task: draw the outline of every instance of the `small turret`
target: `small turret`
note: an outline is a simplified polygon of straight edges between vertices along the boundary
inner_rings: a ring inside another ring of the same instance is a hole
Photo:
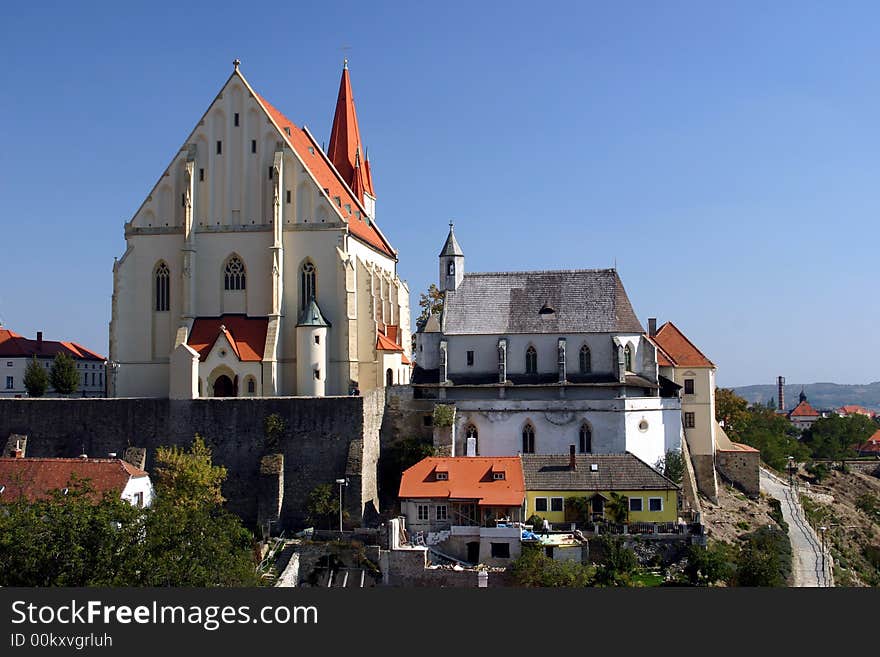
[[[324,318],[313,297],[301,312],[296,329],[297,343],[297,394],[303,396],[325,396],[327,371],[327,335],[330,324]]]
[[[439,256],[440,263],[439,288],[441,292],[456,290],[463,280],[464,272],[464,254],[454,235],[454,225],[451,221],[449,224],[450,228],[445,244]]]

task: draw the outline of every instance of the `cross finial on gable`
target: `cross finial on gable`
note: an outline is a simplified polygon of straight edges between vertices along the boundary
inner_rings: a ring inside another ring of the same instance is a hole
[[[449,222],[449,225],[450,229],[453,229],[454,225],[454,223],[451,219]]]
[[[239,67],[241,62],[240,61],[237,57],[233,62],[234,70],[237,71]]]

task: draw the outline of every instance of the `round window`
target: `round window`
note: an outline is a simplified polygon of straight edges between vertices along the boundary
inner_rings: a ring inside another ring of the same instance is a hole
[[[643,418],[640,422],[638,426],[638,427],[641,432],[645,432],[648,430],[649,426],[647,420]]]

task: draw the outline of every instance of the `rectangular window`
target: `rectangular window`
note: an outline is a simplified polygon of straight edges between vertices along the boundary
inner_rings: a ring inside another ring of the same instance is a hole
[[[423,521],[427,521],[429,518],[429,509],[428,505],[417,505],[418,520]]]
[[[136,507],[139,508],[143,508],[144,501],[144,496],[143,492],[139,492],[135,494],[135,499],[134,499]]]
[[[83,385],[85,386],[88,385],[88,373],[84,373]]]
[[[320,371],[319,369],[315,369],[314,372],[314,376],[315,380],[320,380]]]
[[[506,476],[505,477],[505,472],[494,472],[493,475],[493,480],[505,480]]]
[[[222,141],[218,140],[216,143],[216,154],[221,156],[222,152]]]
[[[91,374],[91,385],[94,386],[95,384],[95,374],[93,371]]]
[[[423,418],[423,426],[428,427],[434,426],[433,425],[433,419],[432,415],[424,415]]]
[[[447,505],[438,505],[436,508],[436,519],[439,521],[443,521],[447,520]]]
[[[200,182],[204,181],[204,168],[200,168],[199,171],[199,180]]]
[[[509,543],[490,543],[491,553],[491,557],[496,558],[510,558],[510,547]]]
[[[639,512],[643,510],[643,498],[638,498],[630,497],[629,500],[629,510],[632,512],[639,511]]]
[[[649,498],[649,512],[663,512],[663,502],[662,498]]]
[[[286,203],[289,204],[291,203],[291,192],[292,191],[288,190],[286,192]]]
[[[256,140],[251,140],[251,151],[252,153],[256,153],[257,151],[257,144]]]
[[[466,352],[467,364],[469,366],[473,366],[474,364],[474,351],[468,351]]]
[[[314,341],[316,345],[320,345],[320,335],[315,335],[314,337]]]
[[[449,480],[448,479],[448,474],[449,473],[440,471],[435,473],[436,477],[436,480],[441,481]]]
[[[684,379],[684,390],[685,394],[694,394],[694,379]]]
[[[535,497],[535,512],[546,512],[548,507],[547,504],[547,498],[541,497]]]
[[[6,379],[6,389],[13,389],[14,385],[14,380],[12,376],[7,376]]]
[[[239,113],[234,113],[234,125],[235,127],[239,127]]]
[[[273,179],[273,168],[271,165],[268,170],[268,177],[270,180]]]
[[[103,386],[103,373],[100,373],[99,371],[99,386]]]
[[[9,361],[5,364],[7,364],[7,367],[13,367],[13,362],[11,361]]]
[[[554,512],[559,512],[563,511],[563,502],[564,498],[560,497],[552,497],[551,500],[551,505],[550,510]]]
[[[695,428],[695,412],[685,412],[685,428]]]

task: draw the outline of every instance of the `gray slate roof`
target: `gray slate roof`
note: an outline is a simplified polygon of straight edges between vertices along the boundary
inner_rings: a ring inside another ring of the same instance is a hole
[[[450,225],[450,230],[446,241],[442,250],[441,251],[440,256],[449,256],[454,255],[459,256],[463,256],[464,254],[454,235],[453,229]]]
[[[330,325],[323,316],[319,308],[314,299],[311,299],[309,303],[300,314],[297,326],[312,326],[329,327]]]
[[[455,291],[446,291],[443,328],[446,335],[495,335],[521,333],[644,333],[615,269],[595,269],[591,270],[572,270],[465,274],[463,281]],[[544,314],[539,312],[546,304],[556,312]]]
[[[576,470],[570,470],[570,455],[553,455],[525,454],[521,456],[526,486],[527,490],[579,490],[592,491],[647,490],[667,490],[679,488],[676,484],[655,470],[649,465],[632,454],[628,452],[623,454],[575,454]],[[595,472],[591,471],[591,464],[597,464],[599,469]]]

